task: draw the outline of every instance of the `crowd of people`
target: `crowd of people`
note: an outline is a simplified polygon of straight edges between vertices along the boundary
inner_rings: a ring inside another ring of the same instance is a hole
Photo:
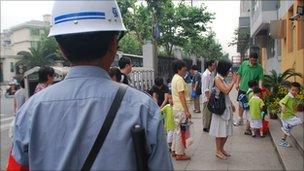
[[[233,125],[238,126],[244,123],[244,117],[249,121],[245,123],[245,134],[255,137],[257,130],[263,138],[262,124],[265,113],[265,106],[261,92],[263,76],[263,70],[258,61],[257,53],[251,53],[248,60],[244,61],[236,73],[232,71],[232,64],[229,60],[207,61],[205,71],[201,74],[197,65],[192,66],[189,73],[184,60],[176,60],[172,62],[173,76],[170,80],[170,85],[166,85],[161,77],[155,78],[155,84],[149,91],[151,95],[126,85],[131,81],[128,75],[132,70],[132,62],[130,58],[122,57],[118,63],[118,67],[110,67],[117,52],[119,41],[126,30],[116,1],[55,1],[52,18],[53,24],[50,31],[50,36],[54,36],[64,57],[71,62],[72,66],[64,80],[54,84],[54,70],[50,67],[42,67],[39,73],[39,83],[35,90],[35,94],[22,105],[25,100],[16,96],[16,118],[14,123],[12,148],[7,168],[9,170],[114,170],[137,170],[144,163],[149,170],[173,170],[171,155],[176,161],[192,159],[185,151],[191,144],[191,112],[202,114],[202,132],[207,132],[215,139],[215,156],[220,159],[228,159],[232,155],[224,148],[229,136],[233,136]],[[283,136],[279,144],[285,147],[289,146],[286,139],[293,127],[303,122],[295,115],[295,97],[301,86],[295,82],[291,84],[290,91],[280,102],[282,109],[281,115]],[[136,144],[132,130],[133,126],[140,126],[143,130],[144,144],[141,151],[146,155],[139,155],[133,150],[141,144]],[[239,114],[237,121],[233,124],[233,114],[236,109],[228,95],[234,87],[238,90]],[[95,12],[91,14],[90,11],[98,10],[106,12],[111,19],[105,21],[103,17],[94,16],[104,14]],[[190,111],[189,98],[194,100],[194,110]],[[228,82],[227,76],[231,78]]]

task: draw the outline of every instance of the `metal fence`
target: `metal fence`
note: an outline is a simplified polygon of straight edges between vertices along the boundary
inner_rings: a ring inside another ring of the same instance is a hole
[[[140,67],[133,67],[132,72],[130,74],[131,83],[130,85],[140,90],[145,91],[150,90],[154,83],[154,70],[152,69]]]

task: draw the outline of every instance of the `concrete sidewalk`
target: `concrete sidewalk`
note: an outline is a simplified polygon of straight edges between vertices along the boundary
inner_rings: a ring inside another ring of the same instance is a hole
[[[243,133],[243,126],[234,127],[233,132],[233,136],[229,137],[225,146],[226,151],[232,155],[229,159],[223,160],[216,158],[215,153],[215,139],[208,134],[202,131],[202,114],[192,114],[192,119],[193,125],[192,132],[194,136],[194,144],[187,149],[186,152],[187,155],[191,156],[191,160],[187,161],[176,161],[173,157],[172,159],[174,166],[174,170],[283,170],[283,168],[279,161],[278,155],[273,145],[269,135],[267,134],[265,138],[261,138],[258,136],[254,138]],[[232,97],[235,97],[235,92],[232,92]]]
[[[265,138],[258,137],[254,138],[250,136],[243,134],[243,127],[234,127],[233,136],[228,138],[225,148],[232,156],[227,160],[222,160],[215,157],[215,141],[213,137],[209,136],[209,134],[202,131],[202,122],[200,114],[194,114],[192,121],[194,122],[193,127],[194,143],[186,152],[187,155],[191,156],[191,161],[176,161],[173,157],[172,159],[174,166],[174,170],[283,170],[283,169],[279,161],[277,153],[268,134]]]

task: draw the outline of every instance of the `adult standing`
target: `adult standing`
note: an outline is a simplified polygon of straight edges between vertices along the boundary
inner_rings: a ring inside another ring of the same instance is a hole
[[[181,125],[182,123],[186,123],[189,118],[191,118],[191,115],[188,108],[186,100],[189,93],[186,82],[183,79],[186,73],[186,65],[184,61],[180,60],[175,60],[172,64],[174,75],[171,83],[172,89],[173,107],[173,111],[174,119],[176,127],[174,131],[173,138],[172,146],[171,149],[176,160],[189,160],[190,158],[185,153],[185,148],[182,142],[181,133]]]
[[[156,79],[155,77],[154,83],[155,83],[152,87],[150,91],[151,91],[153,99],[157,102],[161,109],[162,108],[168,103],[169,90],[168,88],[164,83],[164,82],[163,78],[159,77],[157,77]]]
[[[238,91],[238,97],[242,94],[246,94],[246,93],[248,90],[248,82],[250,81],[254,81],[259,83],[259,87],[262,88],[262,81],[264,78],[263,70],[262,66],[258,63],[258,54],[254,52],[251,52],[249,56],[249,60],[245,60],[240,66],[240,67],[237,72],[238,78],[236,84],[236,88]],[[236,126],[238,125],[242,125],[243,123],[243,114],[244,110],[239,104],[239,116],[235,124]]]
[[[24,79],[22,79],[19,84],[20,85],[20,89],[17,90],[14,96],[14,118],[12,122],[12,124],[9,130],[9,137],[12,137],[13,135],[13,128],[15,120],[16,114],[16,113],[25,102],[26,100],[26,92],[24,88],[25,88],[24,85]]]
[[[193,65],[191,68],[191,74],[193,75],[192,84],[192,94],[193,92],[195,96],[193,97],[194,103],[194,110],[193,112],[197,113],[201,113],[200,106],[200,95],[202,94],[201,87],[202,87],[201,80],[201,75],[198,71],[198,69],[197,65]]]
[[[202,96],[203,110],[203,131],[205,132],[209,132],[211,121],[212,114],[211,113],[208,109],[207,106],[207,104],[209,100],[210,95],[210,91],[213,85],[212,71],[213,72],[214,72],[216,67],[215,61],[214,60],[210,60],[206,62],[206,69],[202,75],[202,90],[203,98]]]
[[[36,87],[34,93],[36,93],[44,89],[50,85],[53,84],[54,80],[54,69],[49,66],[42,66],[39,70],[38,72],[39,76],[39,82]]]
[[[235,110],[235,108],[232,103],[229,97],[229,94],[237,80],[237,76],[233,73],[232,76],[232,80],[230,84],[227,84],[224,79],[226,78],[230,71],[229,71],[232,66],[232,64],[228,61],[227,61],[222,60],[218,62],[217,70],[217,74],[214,80],[216,95],[219,95],[220,92],[224,93],[225,97],[225,106],[226,108],[222,115],[212,114],[212,118],[211,123],[210,130],[209,134],[214,137],[215,137],[216,147],[216,157],[220,158],[221,159],[226,159],[231,156],[228,152],[224,150],[224,146],[229,136],[233,135],[233,113]]]
[[[23,78],[20,82],[20,89],[17,90],[15,94],[14,103],[14,112],[15,114],[25,102],[26,98],[26,92],[24,88],[25,88],[24,85],[24,80]]]
[[[12,150],[11,165],[8,165],[8,171],[14,164],[30,170],[80,170],[85,162],[88,155],[103,124],[112,103],[121,86],[126,88],[112,125],[100,151],[92,165],[91,170],[137,170],[137,164],[131,131],[135,124],[140,124],[145,130],[148,161],[149,170],[172,170],[173,168],[166,141],[159,107],[155,103],[149,96],[133,88],[112,81],[108,74],[111,65],[116,55],[121,34],[125,29],[117,2],[109,1],[58,1],[54,3],[50,36],[54,36],[65,58],[71,62],[72,66],[64,80],[32,96],[17,113]]]
[[[131,81],[128,75],[130,72],[131,74],[132,69],[132,65],[131,60],[129,57],[121,57],[118,62],[118,64],[122,74],[121,81],[123,83],[129,85]]]

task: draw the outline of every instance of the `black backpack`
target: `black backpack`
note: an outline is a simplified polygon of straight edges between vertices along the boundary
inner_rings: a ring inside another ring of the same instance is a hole
[[[209,110],[211,112],[217,115],[222,115],[224,112],[226,108],[225,101],[225,96],[223,92],[220,92],[218,98],[216,98],[216,91],[214,87],[213,86],[211,93],[210,98],[208,102],[207,107]]]

